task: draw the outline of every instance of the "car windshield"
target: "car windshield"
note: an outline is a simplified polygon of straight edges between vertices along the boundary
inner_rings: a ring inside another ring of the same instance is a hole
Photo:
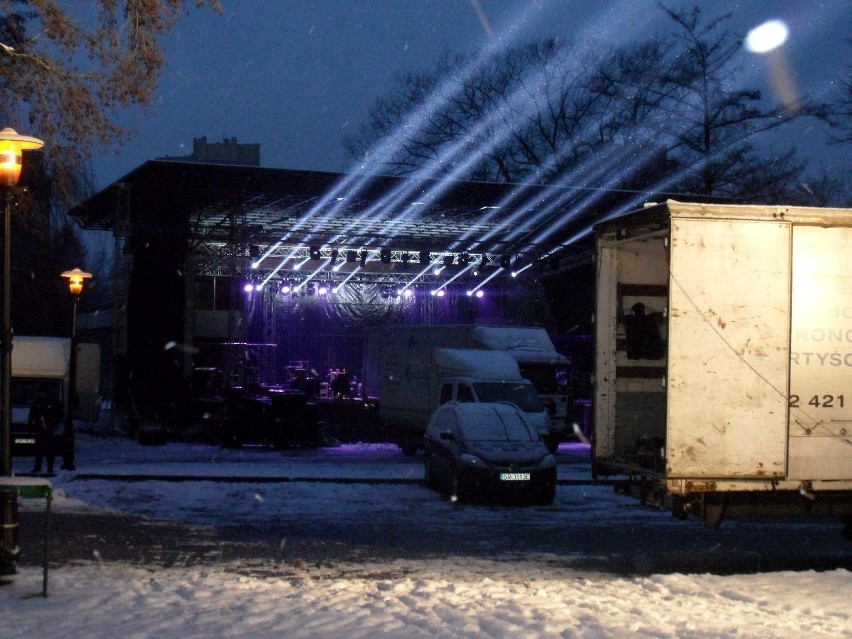
[[[538,440],[538,435],[531,432],[525,423],[515,413],[504,413],[500,416],[495,415],[486,419],[480,416],[473,417],[460,425],[461,436],[466,441],[529,442]]]
[[[545,408],[534,387],[529,383],[507,382],[479,382],[474,384],[477,397],[480,402],[489,403],[504,401],[514,403],[522,412],[543,412]]]

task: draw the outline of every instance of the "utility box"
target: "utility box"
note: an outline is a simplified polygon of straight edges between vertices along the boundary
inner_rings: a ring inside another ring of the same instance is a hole
[[[814,514],[852,516],[852,209],[695,204],[667,200],[596,226],[596,286],[593,469],[596,475],[625,475],[618,488],[653,504],[670,506],[677,515],[698,514],[713,526],[724,516]]]

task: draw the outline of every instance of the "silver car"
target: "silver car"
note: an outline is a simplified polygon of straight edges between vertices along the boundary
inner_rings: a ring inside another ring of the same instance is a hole
[[[449,494],[452,499],[467,500],[498,497],[544,504],[552,502],[555,496],[556,476],[556,461],[537,431],[529,425],[522,412],[513,404],[507,402],[489,403],[461,403],[453,401],[439,407],[432,416],[426,430],[424,466],[425,482],[429,487]]]

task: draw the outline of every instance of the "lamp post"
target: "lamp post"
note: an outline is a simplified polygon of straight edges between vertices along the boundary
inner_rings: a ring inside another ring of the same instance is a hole
[[[43,147],[42,140],[19,134],[11,128],[5,128],[0,131],[0,187],[3,191],[4,207],[2,250],[2,326],[0,334],[0,366],[2,373],[0,384],[0,475],[7,477],[12,476],[11,451],[11,363],[12,341],[11,312],[11,210],[13,191],[19,180],[22,167],[22,152]],[[16,574],[15,561],[18,543],[17,495],[13,492],[1,491],[0,499],[0,575]]]
[[[61,276],[68,279],[69,290],[73,299],[70,350],[68,395],[66,401],[66,414],[62,437],[62,463],[61,468],[65,470],[75,470],[74,450],[75,444],[73,418],[77,400],[77,349],[76,328],[77,306],[84,287],[84,280],[92,278],[91,274],[77,268],[63,272]]]

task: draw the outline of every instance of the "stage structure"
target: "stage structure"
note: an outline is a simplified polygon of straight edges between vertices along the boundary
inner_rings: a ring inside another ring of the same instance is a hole
[[[589,193],[553,187],[350,175],[156,159],[143,164],[70,211],[83,229],[112,231],[115,238],[113,346],[117,377],[113,389],[130,385],[138,401],[163,402],[162,394],[183,386],[205,353],[222,358],[226,386],[272,382],[289,361],[281,361],[281,343],[305,343],[298,330],[317,325],[319,316],[333,307],[345,320],[327,331],[350,340],[355,326],[388,321],[442,321],[441,313],[455,314],[447,320],[459,322],[459,315],[486,312],[485,320],[527,324],[537,318],[517,314],[535,312],[535,282],[544,270],[559,268],[559,255],[552,253],[566,235],[546,232]],[[500,301],[483,311],[471,310],[479,295],[487,297],[494,291]],[[406,304],[419,306],[415,316],[405,319],[397,315]],[[525,294],[509,309],[508,298]]]

